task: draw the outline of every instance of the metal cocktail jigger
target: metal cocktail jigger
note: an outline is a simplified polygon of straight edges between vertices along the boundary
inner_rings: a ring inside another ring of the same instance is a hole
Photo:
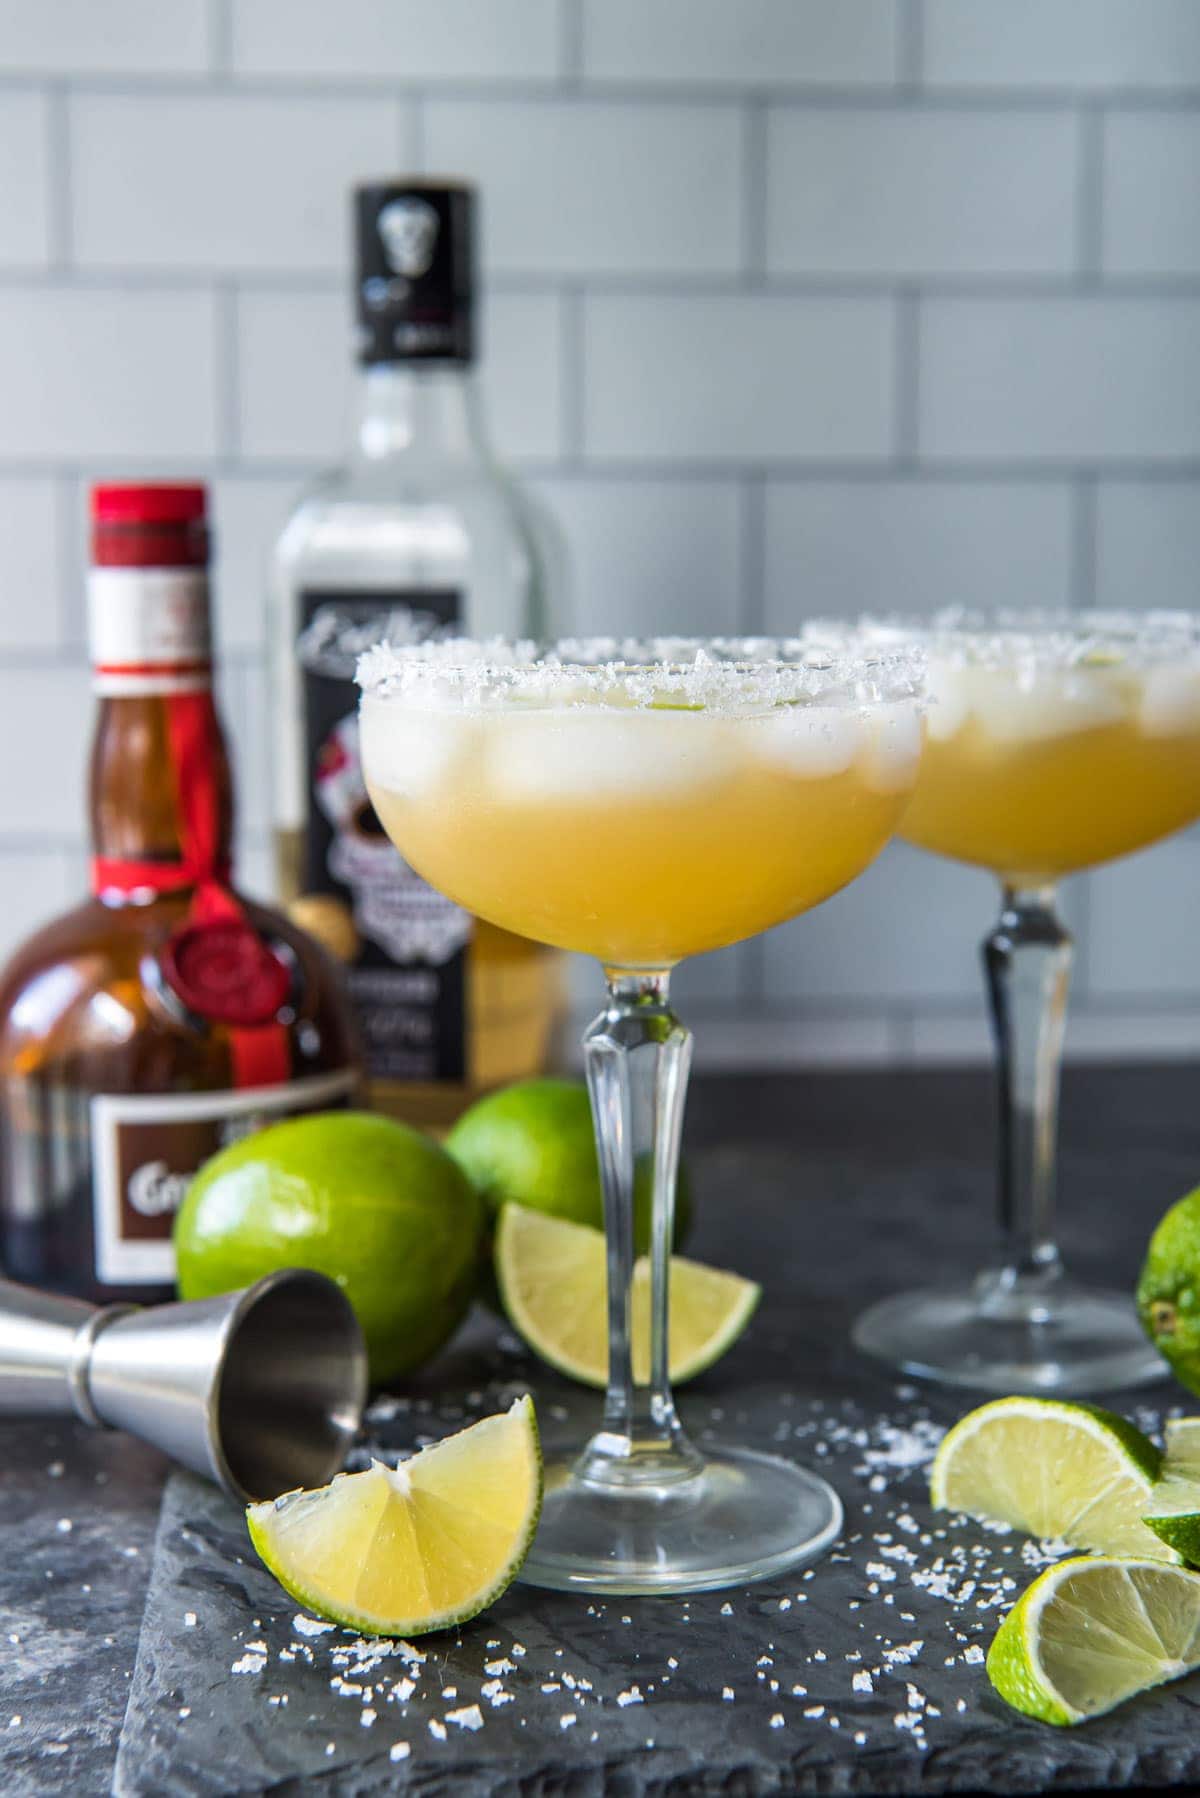
[[[287,1490],[324,1484],[338,1471],[359,1426],[367,1390],[367,1356],[362,1333],[350,1303],[332,1280],[308,1270],[280,1270],[241,1290],[199,1301],[173,1303],[145,1309],[119,1305],[103,1309],[0,1280],[0,1414],[71,1414],[94,1426],[108,1425],[135,1433],[243,1501],[270,1499]]]

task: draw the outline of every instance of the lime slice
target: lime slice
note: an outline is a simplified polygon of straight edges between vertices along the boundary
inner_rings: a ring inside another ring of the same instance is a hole
[[[517,1574],[532,1542],[542,1505],[542,1465],[533,1403],[528,1396],[518,1399],[507,1413],[491,1416],[422,1451],[393,1469],[376,1460],[364,1473],[338,1475],[326,1488],[295,1492],[247,1508],[248,1528],[256,1551],[285,1589],[304,1606],[342,1625],[372,1635],[413,1637],[468,1621],[500,1596]]]
[[[1190,1565],[1200,1566],[1200,1417],[1167,1420],[1165,1428],[1166,1449],[1160,1477],[1153,1487],[1144,1520],[1149,1528]]]
[[[1089,1405],[1028,1397],[1016,1397],[990,1402],[971,1412],[949,1431],[940,1446],[931,1471],[931,1498],[935,1508],[961,1511],[981,1519],[1004,1522],[1039,1538],[1060,1538],[1072,1547],[1177,1562],[1180,1556],[1143,1524],[1161,1462],[1154,1443],[1121,1417]]]
[[[565,1375],[601,1389],[607,1381],[608,1351],[606,1246],[603,1232],[510,1203],[503,1208],[495,1242],[496,1270],[503,1306],[511,1324],[538,1355]],[[680,1384],[713,1364],[742,1333],[759,1300],[760,1288],[750,1281],[678,1256],[670,1262],[670,1377]],[[650,1267],[645,1257],[636,1261],[633,1286],[633,1361],[635,1382],[644,1385],[649,1381]]]
[[[1200,1667],[1200,1574],[1142,1559],[1074,1558],[1047,1569],[1026,1590],[1000,1626],[987,1657],[987,1670],[993,1686],[1010,1705],[1030,1716],[1055,1725],[1073,1724],[1102,1714],[1128,1698]]]

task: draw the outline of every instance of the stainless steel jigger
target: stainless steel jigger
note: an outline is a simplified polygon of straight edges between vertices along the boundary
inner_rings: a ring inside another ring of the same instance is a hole
[[[348,1300],[332,1280],[309,1270],[281,1270],[226,1296],[141,1309],[125,1306],[100,1308],[0,1280],[0,1414],[72,1414],[90,1425],[119,1427],[145,1439],[243,1501],[270,1499],[289,1489],[322,1485],[339,1469],[359,1426],[367,1390],[367,1356],[360,1327]]]

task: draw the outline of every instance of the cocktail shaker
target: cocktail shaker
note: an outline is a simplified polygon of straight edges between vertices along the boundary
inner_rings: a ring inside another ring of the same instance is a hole
[[[268,1499],[294,1487],[323,1485],[338,1471],[359,1427],[367,1390],[367,1358],[362,1333],[348,1300],[333,1281],[311,1270],[280,1270],[243,1289],[213,1298],[141,1309],[127,1306],[97,1307],[0,1280],[0,1415],[72,1415],[91,1425],[118,1427],[141,1437],[243,1501]]]

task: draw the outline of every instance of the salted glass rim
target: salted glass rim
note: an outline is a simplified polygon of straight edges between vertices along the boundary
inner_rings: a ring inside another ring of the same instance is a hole
[[[803,640],[809,643],[910,645],[923,651],[930,662],[1024,672],[1100,669],[1121,666],[1137,668],[1164,662],[1200,664],[1200,613],[1165,609],[1137,611],[1114,608],[1090,608],[1081,610],[996,608],[987,610],[950,607],[925,616],[901,614],[865,614],[855,621],[813,620],[803,627]]]
[[[485,709],[524,705],[728,711],[758,710],[796,703],[863,706],[923,700],[924,654],[916,644],[864,640],[851,647],[793,637],[566,638],[542,642],[530,639],[434,637],[416,643],[375,643],[359,657],[355,677],[367,698]]]

